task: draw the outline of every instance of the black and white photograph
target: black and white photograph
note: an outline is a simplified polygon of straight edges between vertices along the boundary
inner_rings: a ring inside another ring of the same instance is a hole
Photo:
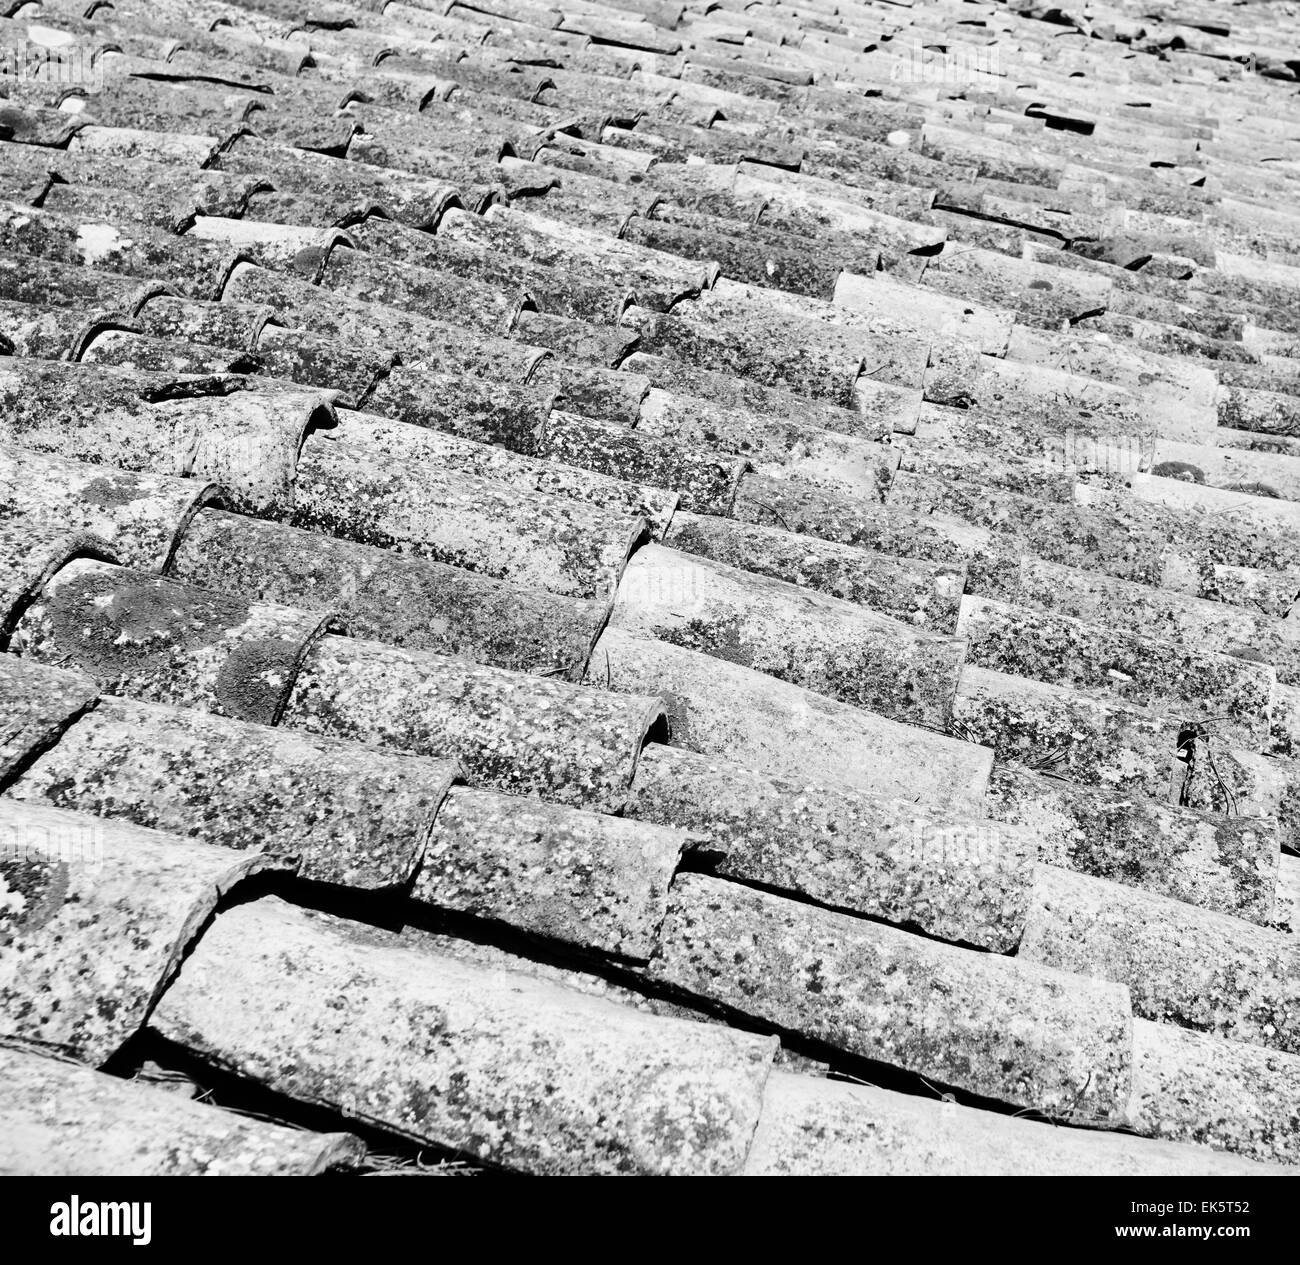
[[[1286,1196],[1246,1178],[1300,1176],[1300,2],[1285,0],[0,0],[0,1176],[0,1214],[29,1251],[153,1247],[185,1261],[263,1208],[267,1249],[342,1250],[347,1223],[373,1248],[396,1220],[535,1234],[532,1249],[622,1214],[558,1194],[546,1233],[493,1180],[530,1176],[969,1178],[856,1187],[875,1251],[904,1230],[913,1244],[1050,1241],[1089,1250],[1125,1238],[1296,1240]],[[766,1215],[714,1203],[706,1217],[757,1237]],[[159,1183],[178,1176],[315,1178],[299,1183]]]

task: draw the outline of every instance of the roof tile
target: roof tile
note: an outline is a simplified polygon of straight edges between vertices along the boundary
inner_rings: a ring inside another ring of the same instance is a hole
[[[698,875],[682,875],[675,881],[661,951],[651,967],[657,977],[687,992],[812,1037],[845,1052],[901,1066],[942,1083],[1070,1122],[1119,1123],[1127,1106],[1131,1065],[1131,1020],[1127,992],[1122,986],[1053,970],[1028,962],[934,943],[899,930]]]
[[[166,1090],[133,1083],[67,1062],[12,1049],[0,1050],[0,1118],[11,1144],[1,1170],[7,1175],[58,1177],[259,1176],[287,1175],[306,1176],[355,1165],[365,1152],[360,1140],[343,1133],[324,1134],[290,1128],[194,1102]]]
[[[300,1099],[334,1106],[345,1114],[412,1138],[460,1150],[485,1161],[536,1173],[727,1174],[741,1167],[757,1115],[775,1041],[704,1024],[647,1016],[564,987],[405,948],[384,948],[360,942],[340,920],[308,916],[277,900],[263,900],[225,913],[205,935],[150,1020],[164,1036],[180,1036],[213,1060],[236,1063],[244,1074]],[[341,1024],[357,1038],[341,1047],[335,1037]]]
[[[265,852],[293,859],[304,878],[364,888],[402,887],[415,874],[432,821],[457,769],[451,763],[377,754],[367,748],[229,720],[193,710],[109,698],[65,733],[57,745],[34,760],[6,790],[14,798],[121,820],[227,848]]]
[[[7,846],[0,862],[0,879],[8,894],[3,924],[10,966],[1,987],[0,1034],[99,1066],[135,1033],[220,895],[246,876],[276,863],[260,853],[243,855],[129,825],[0,798],[0,826]]]

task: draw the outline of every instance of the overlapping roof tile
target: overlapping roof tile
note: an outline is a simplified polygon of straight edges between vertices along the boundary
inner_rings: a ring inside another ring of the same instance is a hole
[[[1295,940],[1300,899],[1300,244],[1300,66],[1285,5],[1185,6],[650,0],[389,2],[49,0],[10,8],[0,33],[23,57],[0,75],[0,1115],[6,1171],[58,1173],[314,1173],[409,1149],[530,1173],[1264,1173],[1300,1164]],[[129,1078],[210,1079],[204,1104]],[[248,1117],[269,1093],[292,1129]]]

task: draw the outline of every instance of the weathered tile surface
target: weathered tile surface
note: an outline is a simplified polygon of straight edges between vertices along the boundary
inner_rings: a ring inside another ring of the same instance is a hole
[[[260,853],[238,853],[119,822],[4,799],[0,801],[0,882],[4,895],[0,927],[0,1034],[95,1064],[102,1063],[136,1032],[191,941],[222,894],[247,875],[277,863]]]
[[[305,914],[273,899],[230,910],[213,924],[150,1020],[154,1029],[259,1082],[406,1135],[466,1152],[480,1160],[539,1173],[728,1174],[740,1169],[757,1117],[775,1041],[714,1026],[655,1018],[564,988],[500,970],[471,967],[444,956],[368,945],[339,920]]]
[[[170,847],[237,867],[293,855],[298,868],[266,880],[282,903],[226,906],[197,940],[168,1043],[128,1041],[112,1067],[130,1076],[143,1048],[218,1062],[236,1101],[276,1092],[321,1131],[286,1151],[264,1133],[247,1154],[291,1172],[338,1157],[343,1116],[523,1171],[1224,1172],[1262,1160],[1295,1166],[1291,1014],[1300,814],[1300,317],[1300,121],[1286,20],[1260,4],[1159,14],[1026,3],[610,0],[612,7],[491,0],[446,6],[243,1],[196,15],[179,0],[75,7],[49,0],[0,20],[10,44],[57,55],[59,74],[7,75],[0,129],[0,673],[0,811],[72,813],[79,829],[169,833]],[[130,946],[112,924],[155,898],[146,879],[78,933],[60,985],[85,1002]],[[888,1078],[892,1090],[858,1097],[826,1080],[763,1082],[772,1060],[806,1078],[841,1065]],[[134,1026],[177,934],[131,977]],[[202,1125],[152,1115],[140,1164],[171,1120],[181,1146]],[[204,902],[170,876],[163,923]],[[39,1116],[96,1122],[93,1091]],[[104,82],[63,83],[71,51]],[[714,931],[683,949],[685,908]],[[1010,1118],[1039,1111],[1101,1133]],[[94,1062],[130,1033],[97,1030]]]
[[[359,1140],[347,1134],[323,1134],[285,1127],[192,1101],[164,1089],[132,1084],[74,1064],[14,1049],[0,1049],[0,1114],[6,1141],[0,1172],[9,1176],[71,1177],[241,1176],[306,1176],[355,1165],[365,1153]]]

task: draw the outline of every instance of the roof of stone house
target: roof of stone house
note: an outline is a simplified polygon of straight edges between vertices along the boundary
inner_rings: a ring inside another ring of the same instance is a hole
[[[0,628],[0,1172],[75,1174],[373,1172],[457,1164],[541,1174],[1269,1173],[1300,1162],[1300,197],[1300,51],[1295,5],[814,0],[322,0],[9,2],[0,21]]]

